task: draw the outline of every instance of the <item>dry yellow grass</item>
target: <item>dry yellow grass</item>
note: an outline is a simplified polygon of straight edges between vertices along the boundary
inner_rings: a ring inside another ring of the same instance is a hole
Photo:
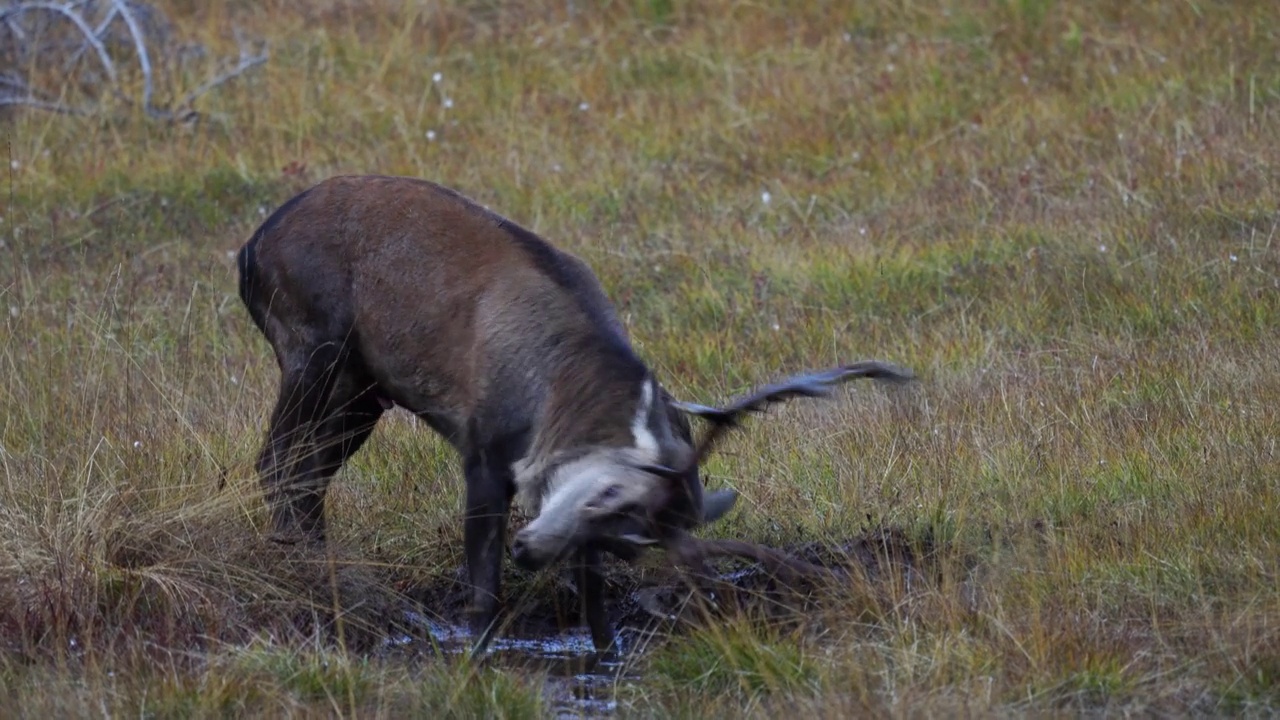
[[[709,482],[739,487],[745,501],[719,532],[774,543],[843,539],[886,525],[943,549],[928,583],[844,592],[799,628],[772,628],[738,618],[653,648],[637,662],[645,681],[620,689],[620,713],[637,715],[808,714],[1275,713],[1280,706],[1280,563],[1276,439],[1280,425],[1280,29],[1272,2],[951,1],[927,6],[890,3],[618,2],[160,2],[182,34],[229,53],[233,26],[270,41],[270,62],[200,99],[198,123],[158,123],[119,102],[83,119],[22,110],[2,119],[10,171],[0,184],[0,698],[30,714],[394,714],[407,711],[519,716],[543,713],[538,673],[470,674],[448,662],[371,663],[360,654],[403,589],[446,578],[460,562],[460,474],[450,452],[427,431],[401,419],[384,424],[332,491],[333,553],[306,564],[261,546],[262,509],[251,466],[277,377],[269,352],[240,307],[230,255],[273,207],[310,182],[338,173],[409,174],[453,185],[591,262],[645,355],[682,398],[709,402],[796,370],[874,355],[913,367],[924,381],[909,394],[859,387],[833,402],[791,406],[754,421],[708,464]],[[334,603],[344,610],[346,652],[322,644]],[[523,578],[512,593],[546,592],[545,582]]]

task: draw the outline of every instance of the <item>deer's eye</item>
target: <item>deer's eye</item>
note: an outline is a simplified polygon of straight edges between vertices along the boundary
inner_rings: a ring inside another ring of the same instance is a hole
[[[603,504],[617,497],[620,491],[616,485],[610,485],[601,490],[595,497],[586,503],[586,507],[590,509],[597,510],[601,508]]]

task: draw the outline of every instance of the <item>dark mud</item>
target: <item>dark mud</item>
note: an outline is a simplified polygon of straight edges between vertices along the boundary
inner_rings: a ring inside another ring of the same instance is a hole
[[[654,562],[635,567],[618,563],[609,567],[609,603],[622,651],[610,657],[599,657],[577,617],[578,600],[571,581],[563,580],[507,599],[508,609],[501,632],[495,637],[484,661],[498,667],[539,671],[548,676],[547,697],[559,716],[608,716],[616,710],[614,691],[620,683],[638,682],[637,662],[653,641],[742,612],[772,624],[813,623],[812,611],[834,598],[847,605],[852,584],[871,606],[878,595],[895,590],[898,594],[931,583],[936,549],[930,542],[913,541],[898,530],[877,530],[839,544],[810,543],[783,549],[789,554],[826,570],[823,574],[784,582],[760,565],[733,559],[716,562],[717,574],[708,578],[690,578]],[[413,588],[394,628],[382,639],[381,653],[406,659],[466,655],[474,638],[466,629],[467,591],[460,572],[436,585]]]
[[[380,553],[361,539],[331,542],[324,548],[282,546],[256,539],[202,548],[200,554],[173,539],[141,537],[126,546],[141,548],[118,559],[121,580],[109,588],[84,582],[106,610],[93,614],[78,613],[78,584],[58,595],[33,591],[9,604],[26,615],[0,613],[0,640],[12,636],[14,647],[0,652],[33,659],[50,648],[65,648],[68,637],[84,646],[91,637],[96,647],[121,647],[140,637],[153,649],[240,645],[267,637],[284,646],[330,642],[350,653],[411,667],[469,654],[473,640],[467,629],[468,592],[463,568],[423,575],[431,570],[371,559]],[[564,716],[607,716],[616,712],[617,689],[641,681],[647,653],[670,637],[733,619],[822,632],[826,623],[855,623],[872,631],[891,613],[911,612],[911,599],[939,585],[941,567],[957,568],[954,551],[897,529],[880,528],[841,542],[807,543],[778,549],[819,569],[816,574],[782,579],[760,564],[739,559],[715,559],[711,577],[690,578],[667,565],[661,552],[652,551],[634,563],[607,563],[606,601],[622,647],[614,657],[598,657],[579,618],[580,600],[567,571],[526,573],[506,563],[504,570],[504,612],[498,632],[483,662],[498,668],[529,671],[548,678],[545,688],[549,704]],[[179,596],[140,582],[149,576],[131,570],[153,564],[179,568],[194,556],[228,570],[226,583]]]

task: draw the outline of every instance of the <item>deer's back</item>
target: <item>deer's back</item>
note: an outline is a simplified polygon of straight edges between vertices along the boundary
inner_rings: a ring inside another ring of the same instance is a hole
[[[592,273],[580,260],[555,248],[522,227],[448,189],[423,180],[375,176],[331,178],[298,195],[266,220],[241,253],[242,288],[251,312],[284,363],[322,342],[348,342],[386,395],[417,413],[444,415],[445,425],[462,426],[481,417],[494,433],[505,423],[519,425],[537,407],[564,366],[586,347],[632,359],[626,335]]]

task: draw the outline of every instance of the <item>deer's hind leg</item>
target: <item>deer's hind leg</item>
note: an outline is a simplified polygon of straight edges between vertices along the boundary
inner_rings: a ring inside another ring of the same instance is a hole
[[[284,543],[303,541],[321,542],[325,539],[324,499],[329,481],[351,455],[367,440],[383,411],[376,385],[354,358],[337,344],[324,344],[296,363],[283,363],[280,392],[271,420],[268,436],[258,459],[257,467],[271,513],[272,539]]]

